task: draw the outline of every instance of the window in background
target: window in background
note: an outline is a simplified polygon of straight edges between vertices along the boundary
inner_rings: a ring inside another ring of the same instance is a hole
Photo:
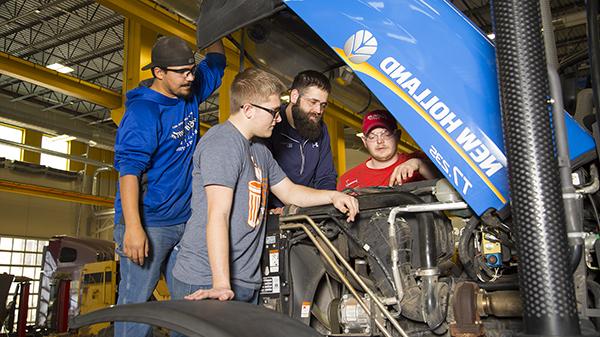
[[[0,124],[0,139],[7,140],[18,143],[23,143],[24,130],[20,128],[10,126],[2,124]],[[0,156],[10,160],[22,160],[22,149],[17,147],[3,144],[0,144]]]
[[[32,279],[30,287],[30,293],[28,306],[27,325],[35,323],[38,298],[40,276],[44,246],[48,245],[48,240],[42,240],[0,236],[0,274],[7,273],[16,276],[24,276]],[[13,300],[17,285],[14,281],[11,286],[8,298],[7,303]],[[17,312],[20,305],[17,298]],[[0,303],[0,305],[6,306],[6,303]]]
[[[69,141],[61,136],[50,136],[44,135],[42,138],[42,148],[45,149],[67,154],[69,153]],[[40,164],[50,167],[62,170],[68,170],[68,166],[69,162],[68,159],[47,154],[42,153],[40,159]]]

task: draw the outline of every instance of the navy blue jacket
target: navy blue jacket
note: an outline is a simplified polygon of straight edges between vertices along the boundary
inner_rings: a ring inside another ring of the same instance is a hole
[[[136,175],[141,181],[140,202],[140,215],[144,226],[167,226],[185,223],[191,215],[190,202],[192,190],[192,156],[199,138],[199,125],[198,106],[220,85],[225,66],[225,58],[222,54],[210,53],[198,66],[192,86],[193,93],[188,99],[168,97],[145,86],[140,86],[127,92],[126,111],[118,129],[115,144],[115,167],[121,176]],[[124,223],[119,189],[117,185],[115,205],[115,223]]]
[[[285,111],[287,104],[281,107],[281,115],[282,121],[275,126],[273,133],[268,143],[275,159],[291,181],[298,184],[318,189],[336,190],[336,184],[337,174],[334,167],[331,150],[330,139],[326,125],[322,122],[322,136],[315,142],[311,142],[304,138],[288,123]],[[280,207],[283,205],[275,196],[271,195],[270,207]]]

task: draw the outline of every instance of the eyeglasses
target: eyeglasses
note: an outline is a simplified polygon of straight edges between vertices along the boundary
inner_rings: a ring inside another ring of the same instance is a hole
[[[302,96],[299,96],[299,100],[300,99],[304,98],[308,103],[311,107],[317,107],[321,110],[319,111],[324,111],[326,108],[328,104],[328,102],[321,102],[320,100],[313,98],[306,97],[306,98]]]
[[[271,114],[274,120],[280,113],[280,107],[278,107],[274,109],[267,108],[256,104],[251,103],[247,103],[250,105],[256,108],[262,109],[263,110]]]
[[[196,71],[197,67],[197,65],[195,65],[191,68],[175,69],[173,69],[165,67],[161,67],[162,70],[166,72],[173,72],[185,76],[183,77],[187,77],[190,75],[194,75]]]
[[[384,141],[388,141],[393,138],[394,135],[395,134],[386,130],[378,134],[372,132],[370,133],[366,136],[366,140],[369,142],[376,142],[379,140]]]

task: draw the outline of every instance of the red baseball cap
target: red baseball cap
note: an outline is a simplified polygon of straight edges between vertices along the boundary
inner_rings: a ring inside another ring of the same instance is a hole
[[[376,110],[367,113],[363,118],[362,129],[364,135],[366,136],[372,129],[379,128],[384,128],[392,132],[397,130],[397,125],[396,121],[392,115],[388,111],[384,110]]]

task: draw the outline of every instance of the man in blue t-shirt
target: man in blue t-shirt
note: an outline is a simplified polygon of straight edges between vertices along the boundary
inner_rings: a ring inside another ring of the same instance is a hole
[[[330,139],[327,128],[322,119],[331,89],[331,85],[327,77],[321,73],[313,70],[307,70],[297,74],[293,81],[290,93],[290,103],[281,107],[281,115],[282,121],[275,126],[273,134],[267,143],[279,165],[290,179],[294,183],[318,189],[335,190],[337,174],[334,167],[331,150]],[[277,208],[284,205],[276,197],[270,201],[270,208]]]
[[[173,248],[180,240],[184,230],[184,225],[191,215],[190,203],[192,184],[192,156],[200,137],[198,110],[199,104],[212,94],[220,85],[225,66],[224,48],[220,41],[207,48],[206,58],[196,66],[193,50],[179,37],[160,37],[152,48],[151,63],[141,69],[152,71],[153,79],[150,86],[141,85],[127,93],[126,110],[117,132],[115,147],[115,167],[119,172],[119,181],[115,205],[115,222],[114,237],[120,257],[120,276],[118,304],[138,303],[147,301],[155,288],[163,269],[169,277],[171,265],[169,259]],[[115,322],[115,336],[148,336],[151,330],[149,325]]]

